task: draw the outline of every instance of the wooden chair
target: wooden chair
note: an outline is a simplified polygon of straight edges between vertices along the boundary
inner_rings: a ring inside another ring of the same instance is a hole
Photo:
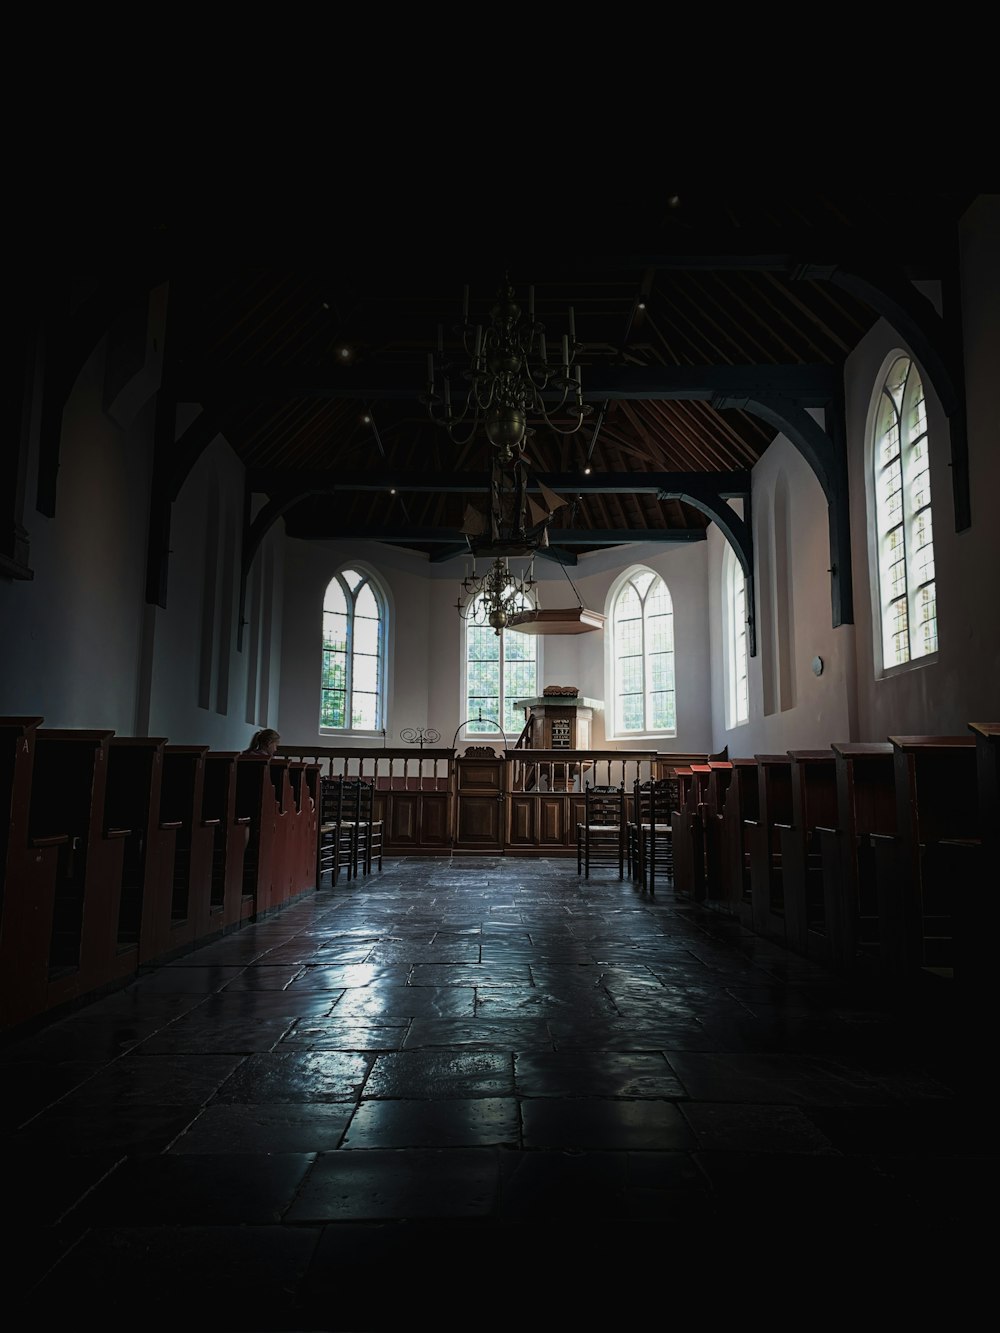
[[[648,822],[648,817],[650,780],[643,782],[637,776],[633,782],[633,790],[632,799],[626,822],[626,841],[627,867],[630,878],[636,880],[640,879],[639,840],[639,831],[643,822]]]
[[[320,782],[320,810],[317,869],[320,884],[324,874],[329,874],[331,886],[335,886],[342,871],[351,879],[355,865],[356,825],[351,815],[351,804],[353,796],[353,784],[343,779],[323,776]]]
[[[366,875],[370,873],[375,862],[381,872],[384,828],[382,819],[376,818],[374,782],[360,779],[350,793],[353,806],[352,816],[355,828],[353,871],[355,876],[359,873]]]
[[[657,877],[673,882],[674,868],[672,813],[676,812],[679,801],[679,785],[676,777],[672,776],[651,781],[636,789],[636,823],[635,840],[636,876],[644,888],[654,893]]]
[[[591,864],[618,865],[618,879],[623,879],[626,854],[626,835],[624,783],[618,786],[586,786],[584,794],[584,820],[577,825],[578,872],[589,878]]]

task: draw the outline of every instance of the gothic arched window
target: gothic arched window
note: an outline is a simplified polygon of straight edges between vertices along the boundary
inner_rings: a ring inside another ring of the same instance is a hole
[[[726,721],[729,728],[747,722],[749,713],[748,694],[748,666],[746,600],[746,583],[742,567],[732,547],[727,545],[724,567],[724,598],[726,666]]]
[[[894,667],[937,651],[936,593],[926,409],[923,386],[916,366],[910,358],[900,355],[891,365],[881,388],[872,441],[872,463],[878,558],[877,562],[883,670]]]
[[[631,571],[615,596],[612,608],[612,667],[614,680],[615,734],[672,733],[676,730],[674,671],[673,609],[670,594],[663,580],[651,570],[638,568]]]
[[[353,568],[345,568],[334,575],[327,588],[324,599],[320,727],[341,731],[379,731],[385,726],[384,690],[387,626],[386,597],[373,576]]]

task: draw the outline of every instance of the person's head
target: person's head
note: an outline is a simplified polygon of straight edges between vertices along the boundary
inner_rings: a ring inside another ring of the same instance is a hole
[[[263,729],[254,736],[250,748],[265,752],[269,757],[273,756],[280,739],[279,733],[272,729]]]

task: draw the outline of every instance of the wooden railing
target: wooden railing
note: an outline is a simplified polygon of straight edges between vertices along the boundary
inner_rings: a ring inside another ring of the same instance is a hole
[[[630,800],[634,782],[671,775],[676,769],[707,760],[705,752],[659,752],[652,750],[536,750],[515,746],[502,751],[485,745],[469,747],[463,755],[445,748],[413,748],[279,747],[279,755],[318,764],[325,778],[358,777],[375,784],[377,816],[385,823],[385,850],[388,854],[466,852],[560,855],[575,855],[575,832],[586,785],[623,785]]]

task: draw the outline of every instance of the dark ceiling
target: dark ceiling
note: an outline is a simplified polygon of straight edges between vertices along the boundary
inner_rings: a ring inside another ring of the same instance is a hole
[[[457,336],[464,284],[470,287],[470,322],[483,324],[505,272],[522,300],[533,284],[536,316],[557,343],[573,305],[587,419],[574,435],[538,427],[526,450],[531,474],[568,500],[551,521],[551,555],[572,564],[581,553],[631,540],[697,540],[712,520],[712,499],[746,493],[750,470],[779,430],[785,405],[800,411],[840,404],[845,359],[910,279],[948,279],[955,263],[958,221],[976,195],[911,196],[807,193],[729,196],[702,190],[663,196],[659,206],[583,227],[551,219],[511,227],[518,244],[477,223],[436,226],[416,207],[413,221],[394,229],[361,213],[322,227],[288,220],[269,228],[172,225],[106,229],[64,260],[101,281],[169,282],[164,382],[176,401],[201,405],[201,423],[178,443],[180,476],[213,431],[220,430],[247,468],[252,492],[268,497],[267,523],[282,516],[289,534],[307,539],[372,538],[447,559],[463,548],[462,521],[468,505],[485,507],[490,454],[482,433],[461,447],[429,419],[423,403],[427,357],[441,338],[456,379],[466,363]],[[463,231],[475,244],[451,241]]]

